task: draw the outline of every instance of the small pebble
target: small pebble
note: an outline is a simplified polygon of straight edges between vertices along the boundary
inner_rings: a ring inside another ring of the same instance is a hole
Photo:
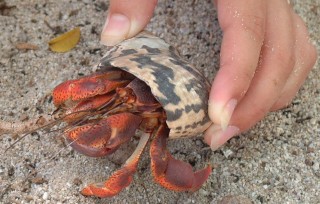
[[[228,158],[235,153],[231,150],[229,149],[225,150],[222,150],[223,153],[226,158]]]
[[[11,176],[10,177],[14,175],[15,173],[15,169],[12,165],[8,170],[7,174],[9,175],[7,176]]]
[[[82,184],[82,180],[78,178],[76,178],[73,180],[73,184],[77,186],[80,186]]]
[[[48,194],[49,193],[45,192],[42,197],[43,200],[47,200],[48,198]]]
[[[47,180],[42,177],[39,176],[34,178],[31,180],[32,183],[37,184],[42,184],[47,182]]]
[[[313,166],[314,162],[313,163],[312,159],[308,158],[305,160],[305,164],[308,166]]]
[[[312,147],[308,147],[306,152],[309,153],[314,153],[315,151],[316,150]]]
[[[313,170],[315,171],[319,171],[320,167],[320,163],[319,162],[315,162],[313,166]]]
[[[205,196],[209,195],[209,192],[203,189],[200,189],[199,192],[201,195]]]

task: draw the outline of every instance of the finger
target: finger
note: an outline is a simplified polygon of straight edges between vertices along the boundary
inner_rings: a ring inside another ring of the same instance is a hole
[[[297,14],[293,14],[295,29],[296,36],[295,53],[295,57],[296,59],[294,68],[282,91],[281,95],[277,102],[273,105],[272,110],[277,110],[284,107],[289,105],[292,100],[307,77],[310,71],[314,65],[316,61],[317,57],[317,52],[315,47],[310,41],[308,31],[306,26],[302,20]]]
[[[236,109],[231,119],[231,124],[239,127],[241,131],[247,130],[259,121],[269,112],[271,107],[280,96],[283,88],[293,69],[295,60],[294,49],[294,42],[295,38],[293,24],[292,13],[290,8],[286,1],[272,0],[268,0],[271,1],[268,5],[268,12],[266,36],[264,45],[262,49],[262,57],[257,71],[246,95]]]
[[[261,48],[264,39],[265,27],[265,1],[259,0],[244,0],[240,1],[228,0],[218,0],[217,3],[218,16],[220,25],[224,33],[221,49],[220,69],[218,72],[211,89],[209,101],[209,116],[214,123],[219,124],[225,129],[228,123],[232,113],[237,103],[242,99],[248,88],[257,66]]]
[[[287,6],[283,1],[273,0],[268,6],[272,5],[272,9],[268,8],[268,16],[266,24],[265,43],[262,48],[261,59],[257,70],[247,92],[235,109],[229,124],[225,130],[220,131],[213,128],[208,129],[205,134],[205,141],[210,144],[212,149],[216,149],[236,134],[249,128],[262,118],[269,110],[278,97],[293,67],[294,55],[292,49],[292,47],[294,36],[292,36],[293,27],[289,8],[284,9],[283,6]],[[288,51],[292,51],[292,53],[288,53]]]
[[[204,140],[209,146],[210,144],[211,149],[214,150],[218,149],[221,146],[235,135],[240,133],[240,129],[238,127],[234,126],[229,126],[224,130],[221,129],[220,125],[218,125],[212,124],[206,131],[204,135]]]
[[[124,40],[125,39],[130,38],[134,36],[142,30],[148,23],[153,15],[154,10],[158,0],[111,0],[109,9],[107,19],[101,34],[101,43],[107,45],[114,45]]]

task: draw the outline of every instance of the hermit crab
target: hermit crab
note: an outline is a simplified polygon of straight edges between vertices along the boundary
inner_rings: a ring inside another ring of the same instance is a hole
[[[65,131],[66,137],[74,149],[83,154],[94,157],[100,157],[113,153],[124,143],[129,142],[134,135],[139,135],[139,142],[135,150],[122,167],[111,175],[105,182],[88,185],[80,192],[86,196],[109,197],[118,194],[121,190],[129,185],[136,170],[139,159],[146,145],[151,141],[150,147],[151,169],[155,181],[167,189],[178,191],[194,191],[200,188],[211,172],[210,166],[198,171],[193,172],[191,164],[173,158],[166,148],[167,139],[195,136],[207,129],[211,122],[208,117],[207,110],[208,93],[210,86],[209,82],[202,76],[200,72],[183,60],[175,49],[159,38],[146,31],[136,36],[110,48],[97,66],[98,73],[78,79],[65,81],[53,89],[53,102],[64,115],[64,120],[70,128]]]

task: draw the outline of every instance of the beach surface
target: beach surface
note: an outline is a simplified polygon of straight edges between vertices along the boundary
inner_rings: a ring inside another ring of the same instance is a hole
[[[183,192],[179,193],[169,191],[154,183],[150,169],[150,158],[147,150],[143,155],[131,185],[113,198],[101,199],[82,196],[79,192],[86,184],[103,181],[120,166],[128,155],[123,148],[111,158],[89,158],[74,151],[63,142],[63,137],[58,132],[39,131],[28,136],[4,153],[5,149],[15,141],[16,135],[4,134],[0,136],[0,203],[73,203],[170,203],[230,203],[232,199],[240,203],[320,203],[320,72],[319,60],[291,104],[285,109],[271,113],[253,128],[230,141],[217,151],[212,152],[202,140],[201,136],[189,139],[169,141],[168,147],[173,156],[191,163],[195,169],[199,169],[210,163],[214,168],[208,180],[199,191],[192,193]],[[72,0],[68,1],[56,0],[37,0],[29,1],[7,0],[6,7],[0,6],[0,119],[7,121],[26,121],[54,111],[50,93],[55,86],[64,81],[92,73],[94,65],[98,63],[107,48],[99,43],[99,38],[109,4],[108,1]],[[173,1],[159,1],[155,14],[146,29],[161,37],[180,51],[181,56],[197,67],[208,79],[213,80],[219,65],[219,58],[222,35],[217,19],[217,14],[210,1],[192,1],[177,0]],[[320,53],[320,0],[307,0],[305,1],[291,1],[295,10],[306,23],[312,40]],[[68,53],[53,53],[48,46],[48,41],[57,35],[80,26],[81,36],[79,44]],[[38,46],[36,50],[24,50],[16,45],[22,42]],[[131,152],[133,144],[126,146]]]

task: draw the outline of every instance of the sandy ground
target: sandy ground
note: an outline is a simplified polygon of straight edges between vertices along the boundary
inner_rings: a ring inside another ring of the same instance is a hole
[[[215,168],[208,181],[197,193],[177,193],[166,190],[153,182],[150,172],[148,153],[144,154],[133,183],[116,197],[109,199],[86,198],[79,194],[79,190],[87,183],[102,181],[120,166],[114,157],[111,162],[108,158],[91,159],[64,147],[59,134],[42,131],[30,135],[7,152],[3,152],[14,140],[11,135],[0,135],[1,160],[0,165],[0,203],[176,203],[217,203],[227,196],[236,196],[244,203],[320,203],[320,117],[320,98],[319,63],[317,63],[306,82],[293,102],[288,108],[271,114],[251,130],[237,138],[233,139],[217,152],[211,152],[200,138],[170,141],[169,148],[174,156],[189,162],[198,169],[210,162]],[[30,1],[10,0],[8,4],[12,9],[0,9],[0,119],[10,121],[34,118],[43,113],[49,113],[54,110],[49,94],[55,85],[65,80],[90,73],[93,65],[97,63],[104,52],[104,47],[99,44],[99,35],[109,3],[102,0],[91,1],[87,0],[53,1],[36,0]],[[206,76],[212,79],[218,67],[220,45],[222,33],[218,26],[216,13],[209,1],[192,1],[177,0],[159,2],[155,16],[147,28],[177,47],[184,58],[189,60],[204,72]],[[294,8],[307,23],[312,39],[320,52],[320,2],[316,0],[294,1]],[[80,43],[70,52],[59,54],[51,52],[48,48],[47,42],[57,34],[71,29],[80,25],[82,34]],[[25,51],[19,50],[14,46],[19,42],[27,42],[37,45],[40,49]],[[27,177],[31,171],[37,172],[35,176]]]

